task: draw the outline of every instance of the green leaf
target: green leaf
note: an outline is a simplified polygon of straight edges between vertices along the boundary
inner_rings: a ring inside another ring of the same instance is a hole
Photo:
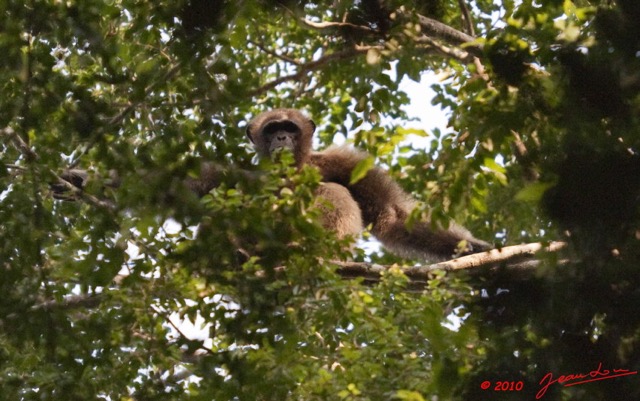
[[[545,192],[550,188],[554,186],[554,183],[537,182],[527,186],[523,188],[515,195],[515,199],[519,201],[526,202],[539,202],[542,198]]]
[[[426,137],[430,135],[425,131],[425,130],[413,128],[408,128],[398,127],[396,131],[404,137],[405,137],[409,135],[415,135],[421,137]]]
[[[158,64],[159,64],[157,59],[153,58],[146,60],[136,66],[135,70],[137,74],[142,75],[152,72],[153,70],[157,68]]]
[[[356,183],[366,176],[369,170],[371,170],[374,166],[374,162],[375,160],[373,156],[369,156],[357,163],[351,173],[350,182],[350,186]]]
[[[490,158],[484,158],[483,163],[483,165],[492,171],[497,173],[501,173],[503,174],[506,172],[505,168],[497,163],[494,159]]]
[[[491,171],[494,178],[503,185],[507,185],[508,181],[505,168],[499,164],[493,159],[489,158],[485,158],[483,161],[483,166]]]
[[[398,390],[395,395],[395,398],[405,401],[423,401],[425,400],[423,396],[419,393],[414,391],[404,390]]]

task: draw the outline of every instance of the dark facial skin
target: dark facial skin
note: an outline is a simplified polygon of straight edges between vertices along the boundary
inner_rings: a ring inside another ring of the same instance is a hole
[[[300,128],[293,121],[273,121],[265,125],[261,133],[265,140],[268,147],[269,154],[272,155],[274,151],[284,148],[291,150],[293,153],[296,150],[301,133]]]
[[[300,167],[307,161],[311,152],[311,145],[312,137],[316,127],[312,120],[307,117],[297,110],[291,109],[277,109],[269,112],[261,114],[252,120],[247,127],[246,131],[247,135],[254,145],[258,153],[262,157],[270,157],[276,149],[287,148],[293,152],[297,166]]]

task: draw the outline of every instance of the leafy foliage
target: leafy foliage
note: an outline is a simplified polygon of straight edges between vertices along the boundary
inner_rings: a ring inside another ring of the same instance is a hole
[[[0,40],[0,155],[0,394],[12,400],[61,399],[199,399],[508,400],[534,399],[543,376],[589,372],[598,367],[640,370],[639,274],[640,126],[640,7],[635,0],[474,1],[346,1],[322,2],[285,0],[141,2],[129,1],[63,1],[2,2]],[[320,176],[312,169],[295,170],[286,153],[280,162],[255,166],[243,132],[244,122],[258,111],[278,107],[302,108],[317,121],[321,146],[343,137],[373,155],[352,177],[356,181],[374,159],[427,206],[414,214],[441,223],[454,216],[479,236],[500,245],[566,238],[572,246],[566,255],[545,255],[535,276],[517,277],[508,270],[471,276],[437,273],[418,292],[394,264],[405,262],[389,254],[357,252],[354,258],[392,265],[376,284],[341,277],[332,261],[350,257],[349,244],[321,230],[312,195]],[[449,128],[426,133],[407,120],[402,81],[419,79],[425,70],[440,73],[433,102],[450,114]],[[579,400],[639,399],[638,379],[633,376],[569,387],[551,385],[545,399]],[[229,177],[202,200],[180,190],[181,181],[197,174],[202,160],[267,172],[258,180]],[[53,200],[48,187],[64,169],[86,168],[94,178],[76,203]],[[483,390],[481,382],[524,381],[523,391]],[[416,133],[429,139],[427,150],[411,142]],[[117,190],[104,183],[116,173],[123,181]]]

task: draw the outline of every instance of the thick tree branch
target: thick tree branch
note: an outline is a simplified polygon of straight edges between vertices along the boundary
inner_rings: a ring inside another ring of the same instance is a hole
[[[508,271],[520,272],[534,270],[539,264],[535,257],[538,252],[557,252],[565,248],[567,244],[563,242],[553,242],[547,245],[540,243],[534,243],[505,247],[429,265],[407,266],[400,267],[401,271],[408,277],[415,288],[420,288],[422,284],[432,278],[435,271],[441,270],[450,272],[478,270],[478,273],[486,271],[481,269],[502,266]],[[393,266],[362,262],[338,261],[330,261],[331,264],[338,266],[337,273],[345,278],[352,278],[363,277],[365,281],[376,282],[380,280],[381,275],[390,270]],[[34,309],[61,309],[88,308],[97,307],[101,299],[100,293],[92,295],[71,296],[61,301],[49,300],[35,306]],[[127,275],[119,275],[114,278],[114,285],[120,285]],[[281,273],[287,270],[285,266],[275,268],[276,273]],[[264,277],[264,271],[258,271],[255,276]]]
[[[530,270],[536,267],[537,263],[530,263],[538,251],[557,252],[567,245],[563,242],[553,242],[546,246],[541,243],[535,243],[511,246],[462,257],[430,265],[401,267],[402,272],[412,280],[425,281],[432,277],[434,271],[443,270],[448,272],[493,267],[504,264],[506,269],[521,270]],[[339,266],[338,273],[345,277],[363,277],[374,280],[379,278],[381,274],[389,270],[390,266],[366,263],[333,261],[331,262]]]
[[[435,264],[428,267],[431,271],[441,269],[447,271],[452,271],[465,270],[484,267],[490,267],[509,262],[508,267],[512,265],[515,266],[524,261],[529,260],[535,256],[539,251],[556,252],[566,247],[567,244],[563,242],[552,242],[546,246],[542,243],[532,243],[505,247],[463,257]]]
[[[465,33],[459,31],[441,22],[418,14],[417,17],[423,33],[434,38],[440,39],[450,44],[457,45],[467,45],[466,50],[479,55],[481,54],[481,46],[473,44],[476,40],[476,38]]]

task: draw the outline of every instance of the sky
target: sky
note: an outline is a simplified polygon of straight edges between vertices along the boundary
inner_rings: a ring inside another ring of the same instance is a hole
[[[423,129],[429,133],[433,128],[439,128],[444,131],[446,127],[448,118],[447,114],[438,106],[434,106],[430,103],[436,94],[430,86],[439,81],[437,75],[431,72],[422,73],[422,78],[420,82],[413,81],[405,77],[401,83],[400,88],[406,92],[411,102],[405,109],[410,118],[417,118],[420,120],[412,123],[412,127]]]

